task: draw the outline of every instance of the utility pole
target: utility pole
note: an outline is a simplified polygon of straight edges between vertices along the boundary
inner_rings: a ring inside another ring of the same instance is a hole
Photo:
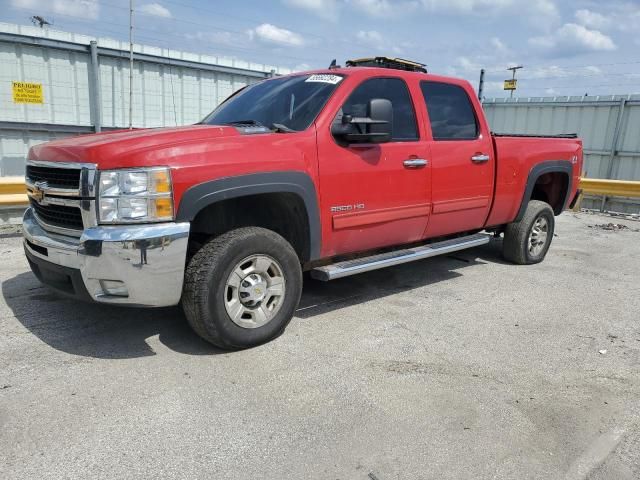
[[[134,18],[134,0],[129,0],[129,14],[130,12],[129,21],[129,65],[130,69],[129,80],[129,129],[133,128],[132,124],[133,104],[133,30],[134,26],[133,22]]]
[[[480,101],[481,102],[482,102],[483,96],[484,83],[485,71],[484,69],[481,69],[480,73],[480,77],[478,91],[478,97]]]
[[[514,82],[515,85],[516,75],[516,71],[523,68],[523,65],[518,65],[520,66],[516,66],[507,68],[507,70],[513,71],[512,72],[512,79]],[[510,93],[510,98],[513,98],[513,94],[514,90],[513,88]]]

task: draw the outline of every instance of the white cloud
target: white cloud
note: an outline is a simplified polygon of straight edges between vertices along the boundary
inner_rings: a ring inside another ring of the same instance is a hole
[[[383,40],[382,35],[378,32],[374,30],[365,31],[361,30],[356,35],[358,39],[364,43],[370,44],[374,44],[377,46],[382,44]]]
[[[391,16],[400,16],[410,14],[420,7],[429,12],[438,13],[468,14],[487,15],[522,13],[524,11],[548,18],[558,18],[559,14],[554,0],[412,0],[281,0],[287,5],[297,8],[304,9],[312,13],[325,18],[336,19],[344,6],[348,6],[357,11],[371,17],[384,18]]]
[[[539,79],[558,78],[595,77],[603,74],[602,70],[596,66],[576,67],[569,67],[567,68],[555,65],[551,65],[528,68],[525,66],[523,73],[527,78]]]
[[[391,3],[387,0],[350,0],[349,3],[354,7],[372,16],[384,16],[393,13],[394,9]]]
[[[151,3],[149,4],[145,4],[140,7],[139,11],[144,14],[154,16],[165,18],[172,18],[171,12],[165,7],[157,3]]]
[[[361,30],[356,33],[356,38],[359,43],[366,46],[371,50],[377,50],[382,54],[387,54],[392,53],[395,55],[402,55],[414,45],[409,42],[403,42],[395,43],[391,41],[376,30]]]
[[[603,70],[596,66],[586,66],[588,67],[584,67],[585,71],[587,72],[593,76],[598,76],[603,74]]]
[[[566,23],[555,32],[546,36],[534,37],[529,39],[529,44],[533,46],[548,50],[552,53],[560,55],[588,52],[601,51],[612,51],[618,48],[612,39],[598,30],[593,29],[589,29],[585,26],[572,23]]]
[[[38,10],[43,10],[64,16],[79,17],[95,20],[99,17],[100,6],[97,0],[11,0],[12,6],[22,9],[34,9],[33,14],[38,14]]]
[[[419,4],[417,0],[398,1],[394,2],[387,0],[345,0],[349,5],[356,10],[368,16],[380,18],[395,17],[409,14],[415,11]]]
[[[438,0],[421,0],[421,2],[426,9],[432,11],[450,11],[464,13],[487,13],[487,10],[502,9],[512,6],[515,0],[450,0],[446,1]]]
[[[337,18],[339,9],[339,2],[336,0],[284,0],[284,3],[292,7],[303,9],[323,18],[335,20]]]
[[[457,68],[461,69],[464,73],[476,72],[480,72],[483,66],[479,63],[464,56],[462,56],[457,58],[455,63]],[[452,72],[453,73],[456,71]]]
[[[584,26],[589,28],[600,29],[605,29],[611,25],[611,19],[599,13],[586,9],[581,9],[575,12],[575,17],[578,23]]]
[[[490,41],[490,43],[495,53],[502,54],[508,53],[510,51],[508,47],[502,42],[500,38],[496,37],[493,37]]]
[[[559,13],[554,0],[443,0],[421,0],[421,3],[426,10],[430,12],[439,12],[461,14],[470,14],[488,16],[510,15],[517,14],[521,15],[525,12],[532,15],[536,15],[536,23],[540,23],[540,17],[544,17],[548,21],[549,19],[554,20],[559,18]]]
[[[256,39],[263,42],[283,46],[292,46],[296,47],[303,46],[305,42],[304,38],[300,35],[291,31],[268,23],[264,23],[251,30],[247,31],[251,39],[255,38]]]
[[[525,7],[535,13],[539,14],[548,18],[559,18],[559,12],[553,0],[538,0],[533,2],[524,2]]]
[[[606,14],[601,13],[586,9],[577,10],[575,13],[576,22],[589,28],[608,30],[618,30],[624,32],[636,32],[640,23],[640,5],[628,2],[616,3],[607,4]]]
[[[221,31],[217,32],[213,31],[199,31],[192,33],[187,33],[184,35],[186,39],[210,43],[217,45],[228,46],[236,46],[241,43],[246,41],[246,36],[229,32],[225,32]]]
[[[616,15],[613,16],[612,21],[619,30],[626,32],[632,32],[637,35],[638,27],[640,23],[640,5],[636,4],[624,4],[619,10]]]
[[[311,66],[307,63],[301,63],[294,66],[293,69],[294,72],[305,71],[311,70]]]

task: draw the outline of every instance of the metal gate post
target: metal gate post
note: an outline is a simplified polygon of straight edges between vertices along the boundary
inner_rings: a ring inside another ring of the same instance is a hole
[[[102,108],[101,97],[100,71],[98,55],[97,41],[93,40],[90,43],[90,62],[89,83],[90,105],[90,110],[95,133],[101,132],[101,112]]]
[[[625,98],[621,98],[619,104],[618,113],[614,130],[611,149],[609,156],[609,162],[607,168],[606,179],[611,179],[613,172],[613,163],[618,151],[618,144],[620,135],[622,128],[623,117],[627,99]],[[604,213],[606,201],[608,197],[603,195],[601,204],[600,211]]]

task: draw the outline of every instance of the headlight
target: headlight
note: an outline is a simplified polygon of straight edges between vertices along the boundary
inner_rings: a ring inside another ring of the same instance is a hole
[[[174,220],[173,210],[171,176],[168,167],[154,167],[152,168],[112,170],[113,171],[101,171],[99,175],[98,196],[98,207],[99,223],[138,223]]]

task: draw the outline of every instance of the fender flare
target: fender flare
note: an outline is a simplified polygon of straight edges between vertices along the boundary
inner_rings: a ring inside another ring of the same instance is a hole
[[[543,175],[549,173],[564,173],[567,177],[567,189],[564,200],[560,208],[555,210],[554,213],[557,217],[567,206],[572,188],[573,164],[568,160],[550,160],[539,163],[530,170],[521,204],[514,222],[519,221],[523,218],[527,205],[531,198],[537,180]]]
[[[321,239],[321,227],[319,210],[315,184],[308,174],[298,171],[280,171],[249,174],[231,177],[226,177],[197,184],[187,189],[182,196],[176,216],[176,222],[191,222],[202,209],[220,201],[257,194],[274,193],[291,193],[300,197],[304,203],[308,219],[309,235],[309,260],[315,260],[320,258]]]

